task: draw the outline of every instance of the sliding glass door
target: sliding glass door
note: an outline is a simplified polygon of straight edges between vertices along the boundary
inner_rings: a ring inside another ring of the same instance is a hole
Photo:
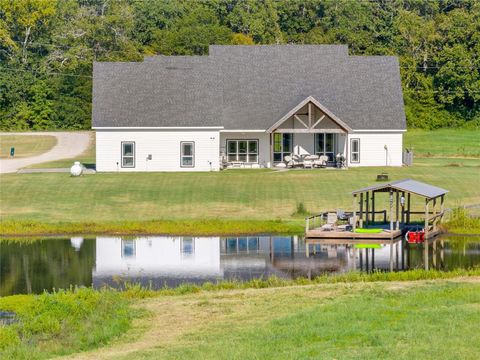
[[[275,163],[283,162],[285,156],[290,156],[293,151],[293,134],[289,133],[274,133],[273,142],[274,142],[273,147],[273,155]]]
[[[331,133],[315,133],[315,154],[320,155],[325,155],[329,157],[329,161],[334,161],[335,157],[336,146],[335,141],[335,134]]]

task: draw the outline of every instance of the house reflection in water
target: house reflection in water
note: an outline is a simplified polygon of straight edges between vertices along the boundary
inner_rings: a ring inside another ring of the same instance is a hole
[[[129,239],[106,237],[96,237],[96,266],[93,272],[93,284],[97,287],[104,285],[116,286],[127,281],[157,288],[165,286],[176,286],[182,283],[202,283],[206,281],[231,280],[245,280],[275,276],[283,278],[312,277],[331,272],[339,273],[359,269],[360,253],[354,253],[351,248],[339,245],[328,245],[316,246],[315,253],[307,257],[305,253],[305,242],[303,238],[295,236],[278,237],[265,236],[261,237],[231,237],[227,238],[213,237],[141,237]],[[377,249],[377,267],[383,263],[388,267],[388,251],[384,251],[387,257],[382,261],[382,249]]]

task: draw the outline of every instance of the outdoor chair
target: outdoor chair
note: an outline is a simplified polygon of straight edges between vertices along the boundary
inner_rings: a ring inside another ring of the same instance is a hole
[[[349,219],[349,218],[343,210],[339,209],[337,209],[337,216],[339,220],[343,220],[345,221]]]
[[[327,166],[328,156],[324,155],[322,155],[318,158],[319,159],[314,161],[315,166],[322,168],[325,168]]]
[[[322,230],[327,231],[331,231],[335,230],[338,218],[336,213],[327,213],[327,222],[326,224],[322,226]]]
[[[310,159],[306,158],[303,161],[303,167],[306,168],[313,168],[314,164],[314,161]]]
[[[303,159],[298,155],[292,155],[293,165],[294,166],[303,166]]]
[[[284,161],[287,167],[292,167],[294,166],[294,162],[292,158],[292,157],[287,155],[287,156],[284,157]]]

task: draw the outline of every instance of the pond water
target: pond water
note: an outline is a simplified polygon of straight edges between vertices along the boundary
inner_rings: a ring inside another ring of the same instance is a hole
[[[22,243],[5,240],[0,242],[0,296],[24,293],[38,293],[55,288],[68,288],[73,285],[100,287],[105,286],[120,287],[127,281],[157,288],[168,286],[173,287],[186,282],[199,284],[207,281],[230,280],[247,280],[275,276],[288,279],[302,277],[310,278],[327,273],[342,273],[354,270],[365,271],[380,270],[388,271],[390,267],[390,245],[382,245],[376,249],[356,249],[350,245],[309,245],[309,252],[307,257],[305,239],[299,236],[212,237],[172,237],[160,236],[138,237],[111,237],[99,236],[95,238],[82,237],[62,238],[50,238],[29,243]],[[480,266],[480,236],[474,237],[438,237],[436,250],[430,245],[429,266],[445,270]],[[393,258],[395,271],[424,267],[423,258],[424,254],[422,245],[406,245],[399,241],[394,247]]]

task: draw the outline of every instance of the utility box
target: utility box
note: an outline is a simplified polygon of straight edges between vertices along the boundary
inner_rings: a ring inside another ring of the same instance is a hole
[[[11,147],[10,152],[10,156],[13,157],[14,157],[15,149],[14,147]]]
[[[402,158],[403,164],[407,166],[413,166],[413,162],[414,156],[413,150],[409,149],[405,149],[407,150],[404,150]]]

